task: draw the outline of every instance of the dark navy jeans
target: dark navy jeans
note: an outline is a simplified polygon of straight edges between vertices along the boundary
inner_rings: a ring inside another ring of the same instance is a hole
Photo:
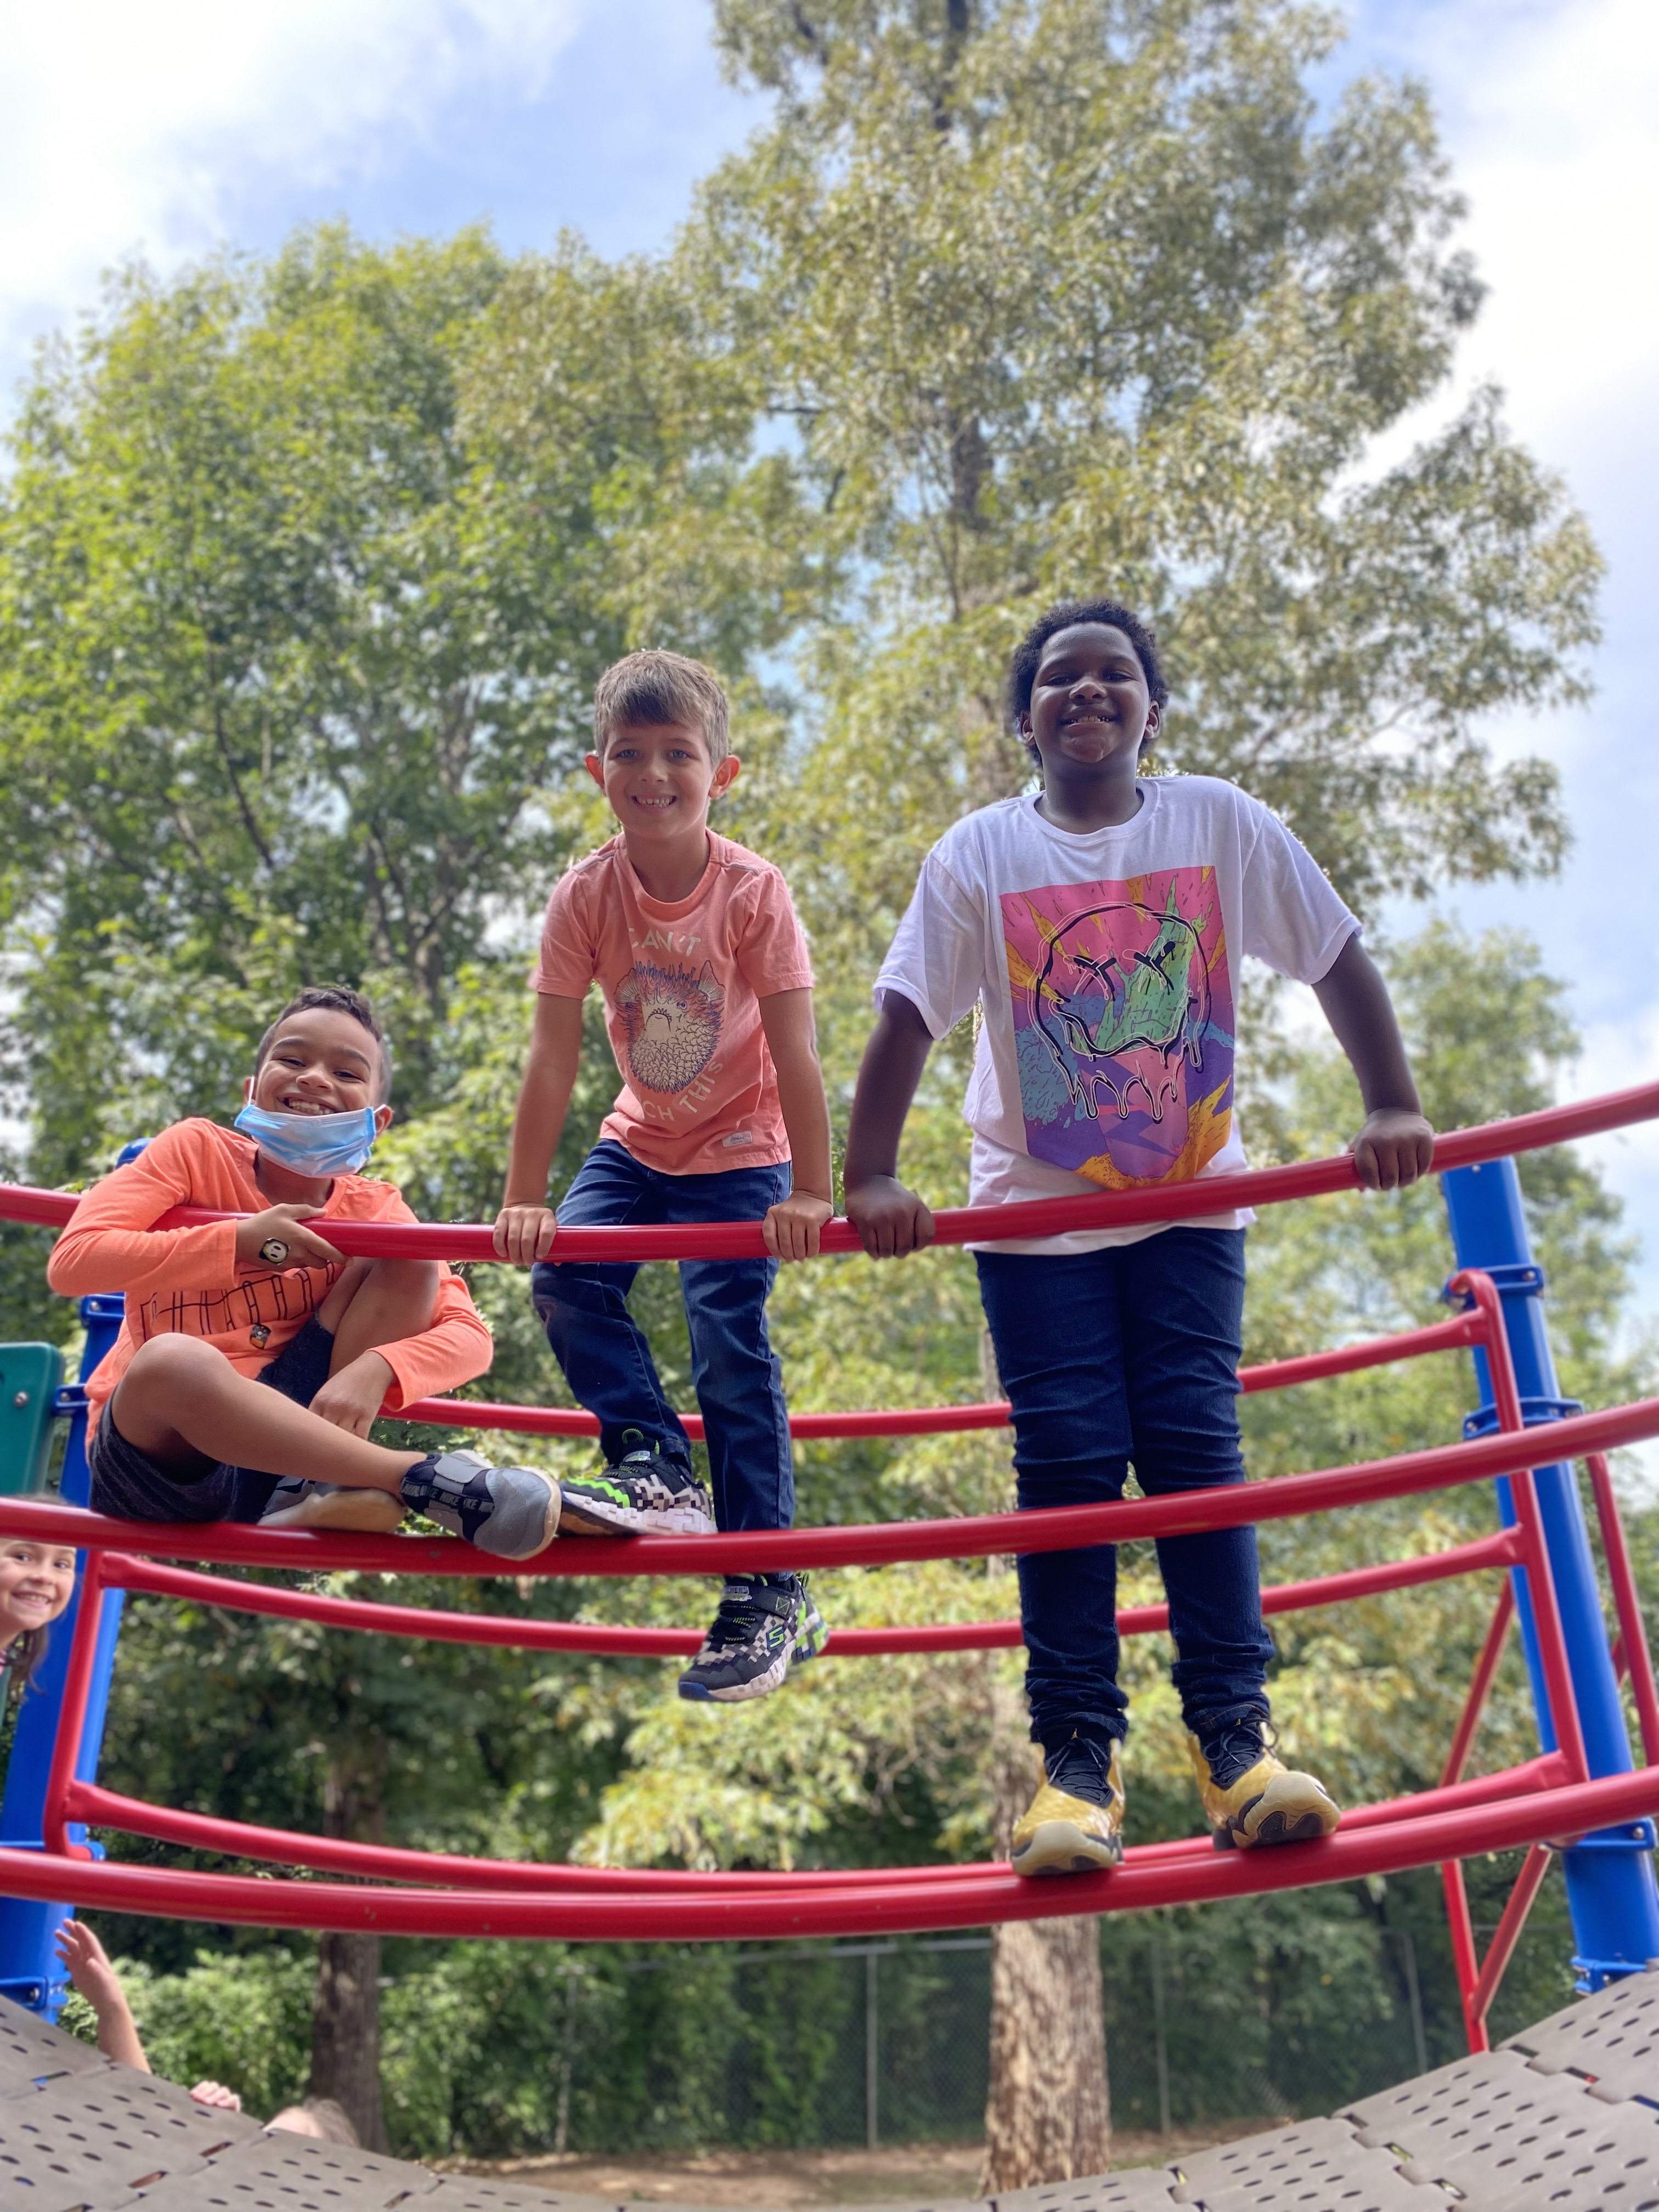
[[[1244,1231],[1175,1226],[1135,1243],[1073,1255],[976,1254],[981,1293],[1003,1386],[1012,1405],[1020,1510],[1118,1499],[1132,1462],[1141,1489],[1149,1498],[1244,1480],[1236,1407],[1244,1285]],[[1127,1702],[1117,1683],[1119,1643],[1115,1623],[1115,1547],[1098,1546],[1021,1558],[1018,1564],[1032,1737],[1052,1747],[1079,1726],[1125,1734]],[[1178,1655],[1172,1674],[1188,1720],[1266,1711],[1265,1667],[1273,1650],[1261,1616],[1255,1531],[1244,1528],[1159,1539],[1157,1548]]]
[[[745,1261],[681,1261],[679,1272],[690,1332],[694,1389],[705,1421],[716,1523],[723,1530],[787,1528],[793,1521],[794,1498],[792,1455],[780,1363],[770,1346],[764,1310],[778,1263],[764,1257]],[[692,1453],[684,1426],[665,1398],[646,1338],[628,1311],[627,1294],[639,1269],[635,1263],[545,1263],[532,1270],[532,1297],[550,1346],[578,1401],[599,1418],[602,1449],[611,1464],[642,1442],[690,1468]],[[590,1153],[556,1212],[562,1226],[685,1224],[762,1218],[792,1188],[788,1164],[701,1174],[668,1175],[638,1163],[622,1144],[606,1139]]]

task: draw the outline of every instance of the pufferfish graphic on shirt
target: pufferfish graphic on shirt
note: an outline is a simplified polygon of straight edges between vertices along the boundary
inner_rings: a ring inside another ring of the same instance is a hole
[[[725,993],[707,961],[698,972],[687,968],[662,969],[638,961],[617,987],[615,999],[626,1033],[629,1078],[638,1085],[657,1092],[679,1092],[696,1079],[713,1056],[720,1036]]]
[[[1054,886],[1000,896],[1027,1150],[1113,1190],[1139,1188],[1195,1176],[1227,1142],[1231,1121],[1235,1050],[1233,1000],[1215,871],[1190,866],[1155,872],[1125,881]]]

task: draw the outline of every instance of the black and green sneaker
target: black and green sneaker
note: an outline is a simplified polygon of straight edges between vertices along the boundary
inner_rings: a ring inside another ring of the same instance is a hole
[[[561,1531],[567,1535],[612,1535],[619,1534],[713,1534],[715,1526],[709,1492],[682,1462],[665,1457],[653,1446],[627,1452],[618,1462],[593,1474],[562,1479]]]
[[[701,1652],[678,1681],[679,1696],[690,1700],[736,1702],[761,1697],[780,1686],[793,1667],[817,1656],[828,1641],[829,1630],[808,1593],[805,1576],[784,1575],[733,1577],[726,1584],[716,1615]]]

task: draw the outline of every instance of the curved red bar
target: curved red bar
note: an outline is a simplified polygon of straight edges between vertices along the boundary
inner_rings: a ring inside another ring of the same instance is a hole
[[[106,1910],[267,1927],[374,1930],[385,1934],[592,1941],[774,1940],[980,1926],[1010,1920],[1137,1910],[1351,1880],[1487,1851],[1519,1848],[1644,1819],[1659,1811],[1659,1768],[1529,1794],[1501,1804],[1427,1814],[1339,1832],[1325,1841],[1273,1850],[1212,1852],[1145,1861],[1133,1850],[1115,1873],[1030,1882],[1008,1872],[970,1870],[950,1882],[877,1877],[817,1894],[794,1886],[779,1894],[617,1899],[563,1895],[519,1897],[439,1889],[411,1890],[195,1873],[0,1849],[0,1887],[7,1894]]]
[[[935,1242],[948,1244],[1048,1236],[1069,1230],[1182,1220],[1356,1188],[1352,1156],[1344,1154],[1317,1161],[1217,1176],[1159,1189],[979,1208],[944,1209],[935,1215]],[[1659,1083],[1437,1137],[1433,1163],[1437,1171],[1528,1152],[1659,1116]],[[559,1253],[573,1261],[761,1257],[764,1249],[758,1222],[690,1227],[566,1229],[560,1233]],[[373,1257],[420,1256],[474,1261],[495,1261],[492,1229],[486,1225],[399,1224],[331,1222],[330,1237],[344,1254]],[[73,1194],[0,1184],[0,1218],[61,1228],[75,1209]],[[822,1249],[829,1255],[861,1249],[851,1224],[837,1218],[822,1231]],[[203,1209],[184,1208],[168,1214],[161,1225],[174,1226],[227,1218]]]
[[[1238,1370],[1239,1391],[1247,1395],[1295,1386],[1443,1351],[1466,1348],[1486,1339],[1478,1315],[1472,1312],[1431,1327]],[[922,1407],[791,1413],[790,1435],[799,1440],[963,1432],[1006,1427],[1010,1417],[1007,1401]],[[437,1397],[391,1410],[392,1417],[439,1425],[570,1437],[598,1436],[598,1417],[578,1408],[526,1407]],[[693,1441],[704,1437],[701,1415],[684,1412],[679,1418]]]
[[[704,1575],[1032,1553],[1283,1519],[1527,1471],[1546,1447],[1524,1432],[1503,1432],[1372,1462],[1158,1498],[951,1519],[721,1534],[556,1541],[532,1560],[514,1563],[514,1575]],[[118,1550],[309,1572],[340,1568],[371,1572],[496,1576],[507,1570],[451,1538],[340,1536],[268,1531],[228,1523],[168,1524],[119,1521],[46,1501],[0,1498],[0,1532],[100,1551]],[[1547,1445],[1551,1460],[1570,1461],[1659,1435],[1659,1398],[1552,1423]]]
[[[873,1869],[734,1872],[599,1867],[556,1863],[500,1861],[320,1837],[160,1807],[90,1784],[74,1781],[65,1790],[64,1816],[180,1846],[360,1878],[502,1893],[690,1896],[823,1894],[889,1883],[925,1887],[956,1884],[1000,1871],[996,1863],[943,1863]],[[1498,1774],[1355,1809],[1344,1816],[1344,1829],[1354,1831],[1505,1802],[1531,1789],[1561,1785],[1567,1778],[1560,1754],[1551,1754]],[[1138,1864],[1201,1863],[1213,1850],[1206,1834],[1141,1847],[1133,1855]]]
[[[106,1554],[106,1586],[167,1595],[268,1617],[305,1620],[329,1627],[482,1646],[664,1659],[693,1656],[702,1644],[703,1631],[471,1614],[355,1600],[204,1575],[118,1553]],[[1507,1528],[1486,1538],[1435,1553],[1268,1589],[1261,1593],[1262,1610],[1268,1615],[1304,1610],[1514,1565],[1522,1556],[1523,1540],[1518,1530]],[[1011,1620],[836,1629],[823,1651],[830,1656],[891,1656],[1018,1648],[1024,1641],[1019,1621]],[[1117,1615],[1120,1635],[1131,1636],[1164,1630],[1168,1621],[1167,1604],[1125,1608]]]

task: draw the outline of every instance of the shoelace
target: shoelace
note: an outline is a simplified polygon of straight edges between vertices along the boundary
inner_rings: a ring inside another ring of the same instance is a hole
[[[1259,1762],[1267,1753],[1276,1750],[1278,1739],[1274,1725],[1265,1717],[1249,1715],[1223,1723],[1212,1731],[1200,1735],[1200,1743],[1208,1765],[1212,1780],[1218,1788],[1225,1789]]]
[[[1045,1758],[1045,1771],[1054,1787],[1091,1802],[1106,1803],[1112,1795],[1109,1782],[1110,1745],[1086,1736],[1076,1735]]]

